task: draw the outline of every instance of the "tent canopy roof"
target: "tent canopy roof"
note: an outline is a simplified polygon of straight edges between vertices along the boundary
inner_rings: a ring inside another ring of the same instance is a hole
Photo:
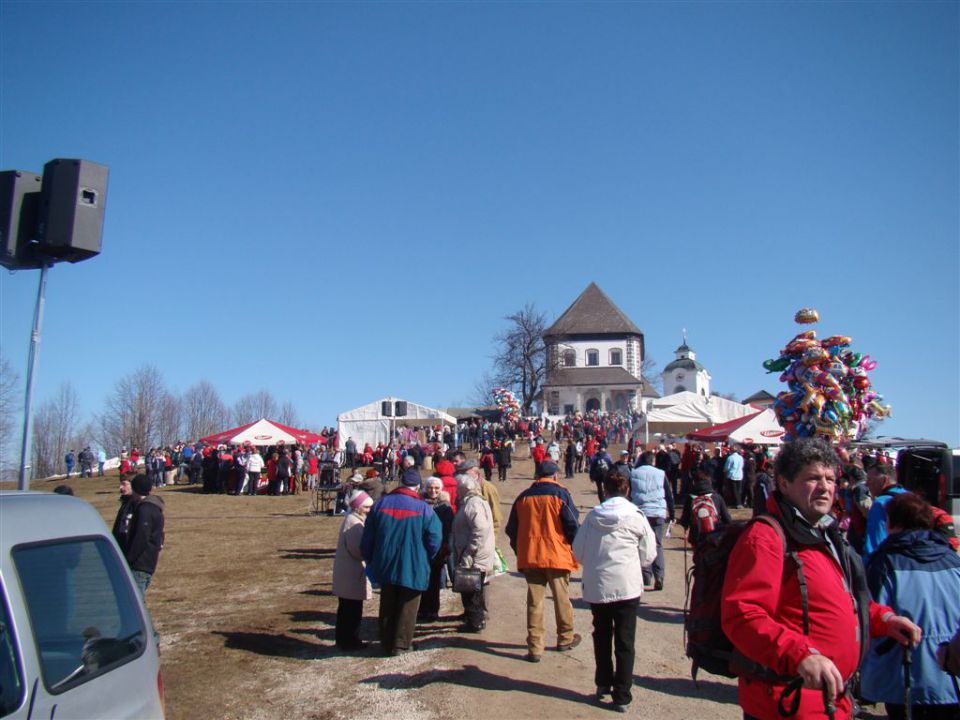
[[[429,425],[440,423],[450,425],[455,425],[457,421],[454,417],[438,409],[407,401],[407,416],[393,418],[397,426]],[[387,397],[345,412],[338,415],[338,422],[377,421],[392,418],[381,413],[382,403],[388,401],[393,405],[399,398]]]
[[[754,444],[764,444],[773,445],[781,443],[784,432],[777,421],[775,413],[769,409],[764,409],[743,417],[694,431],[687,434],[687,439],[708,442],[744,442]]]
[[[323,438],[318,434],[273,422],[265,419],[260,420],[233,428],[202,438],[201,441],[209,445],[249,443],[260,446],[274,445],[282,441],[286,444],[307,444],[321,442]]]

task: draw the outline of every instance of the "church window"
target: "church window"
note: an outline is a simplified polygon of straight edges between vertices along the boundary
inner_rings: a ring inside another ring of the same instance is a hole
[[[575,350],[571,349],[563,350],[563,365],[566,367],[576,367],[576,354]]]
[[[613,366],[619,366],[623,364],[622,354],[622,350],[618,348],[610,349],[610,360],[609,364]]]
[[[586,352],[586,366],[599,366],[599,351],[595,349],[588,349]]]

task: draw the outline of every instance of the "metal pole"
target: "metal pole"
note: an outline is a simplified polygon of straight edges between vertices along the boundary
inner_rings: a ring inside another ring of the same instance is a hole
[[[45,291],[48,271],[51,266],[44,263],[41,269],[30,348],[26,384],[21,454],[18,490],[27,491],[30,483],[27,476],[28,456],[31,450],[32,430],[32,400],[34,385],[36,364],[38,359],[45,299]]]

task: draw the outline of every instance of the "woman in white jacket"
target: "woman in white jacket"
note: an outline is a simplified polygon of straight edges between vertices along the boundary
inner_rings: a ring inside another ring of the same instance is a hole
[[[635,651],[636,612],[643,590],[642,567],[651,565],[656,556],[656,540],[650,525],[643,513],[626,497],[630,487],[630,477],[615,467],[602,482],[607,500],[592,509],[580,527],[573,544],[574,554],[583,567],[582,576],[583,599],[590,603],[593,619],[593,640],[596,670],[597,701],[601,703],[606,696],[612,696],[612,709],[625,712],[632,699],[631,691]]]

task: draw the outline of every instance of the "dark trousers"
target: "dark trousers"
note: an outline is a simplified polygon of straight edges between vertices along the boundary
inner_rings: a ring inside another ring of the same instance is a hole
[[[431,566],[431,571],[429,585],[426,591],[423,592],[419,606],[418,617],[432,619],[439,614],[440,606],[440,597],[442,573],[445,563],[443,560],[439,561],[434,560]]]
[[[604,502],[606,498],[604,490],[602,480],[594,480],[595,484],[597,488],[598,498],[599,502]]]
[[[743,480],[735,480],[727,479],[730,487],[732,503],[735,508],[738,508],[742,506],[742,498]]]
[[[508,466],[504,465],[500,465],[498,468],[498,478],[500,482],[504,482],[507,480],[507,476]]]
[[[483,583],[487,573],[481,572],[481,589],[477,592],[465,592],[461,593],[461,597],[464,609],[465,619],[465,623],[468,629],[473,630],[482,630],[485,626],[485,619],[484,615],[485,607],[484,587]]]
[[[630,600],[590,605],[593,616],[593,640],[596,669],[595,682],[597,688],[612,690],[612,699],[615,704],[628,705],[632,699],[631,692],[635,653],[636,612],[640,598],[635,598]]]
[[[649,584],[654,579],[664,580],[665,564],[663,548],[663,539],[665,527],[665,519],[648,517],[647,519],[655,535],[657,552],[656,557],[650,569],[643,568],[643,579],[645,584]]]
[[[384,583],[381,587],[379,614],[379,623],[380,641],[383,651],[387,653],[412,649],[417,614],[422,592],[401,586]]]
[[[248,471],[248,483],[247,494],[253,496],[257,495],[261,473],[260,472]]]
[[[336,618],[335,639],[337,647],[344,649],[348,649],[360,641],[359,633],[362,617],[363,601],[343,598],[338,598],[338,605]]]

